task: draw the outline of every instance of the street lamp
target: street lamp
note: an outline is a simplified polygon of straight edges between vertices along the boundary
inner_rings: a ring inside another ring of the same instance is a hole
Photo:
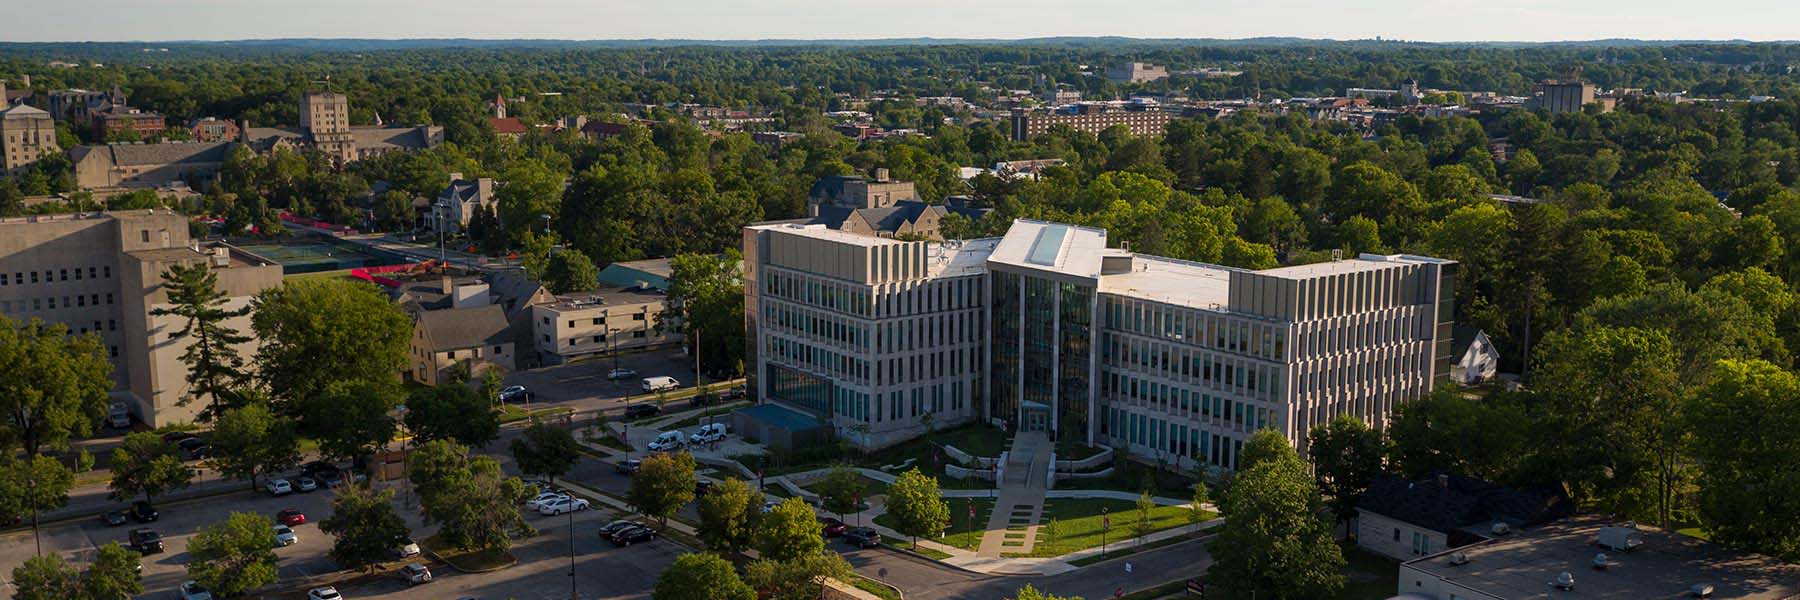
[[[439,200],[434,206],[437,210],[433,211],[436,219],[438,243],[440,247],[440,262],[447,262],[447,255],[444,244],[443,236],[443,232],[445,225],[446,214],[448,207],[448,203],[443,200]]]

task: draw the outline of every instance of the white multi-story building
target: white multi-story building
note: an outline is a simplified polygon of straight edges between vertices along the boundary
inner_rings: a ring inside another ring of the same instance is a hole
[[[982,418],[1018,429],[1128,449],[1140,457],[1234,469],[1242,443],[1258,428],[1274,428],[1302,448],[1309,427],[1346,413],[1378,425],[1398,402],[1424,394],[1448,375],[1454,262],[1415,256],[1364,255],[1355,259],[1258,271],[1188,262],[1109,248],[1104,230],[1020,219],[1000,238],[959,242],[903,242],[796,225],[756,225],[746,231],[747,313],[758,397],[805,410],[830,421],[841,437],[874,448],[907,439],[932,426]]]

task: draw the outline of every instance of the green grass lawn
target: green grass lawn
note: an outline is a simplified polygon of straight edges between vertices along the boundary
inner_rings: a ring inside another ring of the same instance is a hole
[[[943,544],[972,551],[978,550],[994,505],[993,499],[950,499],[946,500],[950,507],[951,522],[944,535],[933,540]],[[884,514],[873,519],[875,523],[891,529],[896,528],[896,521],[891,514]],[[971,501],[976,509],[976,518],[971,522],[968,511]]]
[[[994,427],[978,423],[947,430],[934,432],[927,437],[939,444],[953,446],[962,451],[978,457],[997,457],[1002,452],[1010,448],[1011,436]]]
[[[1082,478],[1057,481],[1058,489],[1097,489],[1125,491],[1135,493],[1148,489],[1154,495],[1183,499],[1191,499],[1196,480],[1186,474],[1179,474],[1165,470],[1159,471],[1153,467],[1128,460],[1123,468],[1115,464],[1113,474],[1105,478]]]
[[[884,584],[860,575],[855,575],[850,583],[857,588],[870,593],[884,600],[901,600],[902,596],[894,587]]]
[[[1107,544],[1137,545],[1133,539],[1134,525],[1138,517],[1135,502],[1111,499],[1081,499],[1060,498],[1046,500],[1044,513],[1039,523],[1037,540],[1030,553],[1017,555],[1038,558],[1048,558]],[[1150,533],[1189,524],[1189,511],[1186,507],[1158,506],[1149,511]],[[1103,508],[1111,518],[1112,530],[1103,532]],[[1056,519],[1054,536],[1049,530],[1050,519]],[[1204,517],[1209,519],[1216,515],[1209,512]]]
[[[1345,588],[1336,596],[1336,600],[1382,600],[1393,596],[1398,586],[1398,562],[1383,556],[1362,550],[1352,545],[1342,546],[1343,554],[1347,562]]]
[[[925,556],[934,560],[943,560],[951,557],[950,554],[923,546],[914,548],[911,540],[907,538],[898,538],[882,536],[883,544],[896,549],[915,552]]]
[[[862,484],[862,497],[866,500],[871,497],[884,494],[889,486],[885,483],[865,476],[860,476],[859,479]],[[819,486],[824,481],[820,479],[802,486],[802,488],[815,494],[820,494]]]
[[[542,418],[556,416],[572,412],[569,407],[552,407],[527,410],[519,406],[508,404],[501,407],[499,421],[504,424],[526,420],[533,417],[538,417]]]
[[[1055,453],[1057,460],[1078,460],[1091,457],[1105,450],[1103,446],[1088,446],[1076,437],[1071,436],[1060,439],[1056,442]]]
[[[475,573],[497,570],[516,564],[517,560],[510,552],[498,550],[468,552],[447,548],[438,536],[434,535],[421,541],[421,546],[459,571]]]

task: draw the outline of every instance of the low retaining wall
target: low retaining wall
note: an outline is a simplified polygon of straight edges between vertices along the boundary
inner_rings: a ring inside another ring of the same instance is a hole
[[[1086,458],[1074,460],[1058,460],[1056,470],[1062,472],[1083,471],[1111,463],[1114,456],[1114,449],[1106,447],[1099,453]]]
[[[947,476],[958,479],[977,479],[992,482],[994,479],[994,471],[991,469],[971,469],[955,465],[945,465],[945,471]]]
[[[1056,473],[1056,480],[1095,479],[1102,479],[1112,476],[1114,470],[1111,466],[1099,471],[1089,472],[1060,472]]]
[[[997,460],[996,458],[975,456],[950,445],[943,445],[944,452],[960,464],[967,465],[973,465],[980,468],[991,469]]]

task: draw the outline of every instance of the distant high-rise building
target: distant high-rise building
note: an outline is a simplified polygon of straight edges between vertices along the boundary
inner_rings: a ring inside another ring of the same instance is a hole
[[[1166,66],[1136,62],[1130,62],[1110,67],[1105,71],[1107,79],[1119,83],[1146,83],[1168,78],[1169,72]]]
[[[1134,136],[1161,137],[1170,118],[1169,114],[1160,110],[1116,110],[1093,104],[1075,105],[1074,110],[1042,111],[1032,111],[1024,109],[1014,109],[1011,114],[1013,140],[1025,141],[1049,131],[1059,125],[1096,135],[1115,125],[1125,125]]]
[[[350,129],[348,99],[344,94],[328,92],[305,93],[300,106],[302,123],[315,148],[341,162],[350,162],[356,159],[356,140]]]
[[[35,162],[43,155],[59,152],[54,121],[49,113],[29,105],[7,106],[0,104],[0,172],[9,174]]]
[[[1579,112],[1588,104],[1596,102],[1596,89],[1593,84],[1576,80],[1566,80],[1546,79],[1537,86],[1538,93],[1527,105],[1534,108],[1542,108],[1552,113],[1564,113]]]

